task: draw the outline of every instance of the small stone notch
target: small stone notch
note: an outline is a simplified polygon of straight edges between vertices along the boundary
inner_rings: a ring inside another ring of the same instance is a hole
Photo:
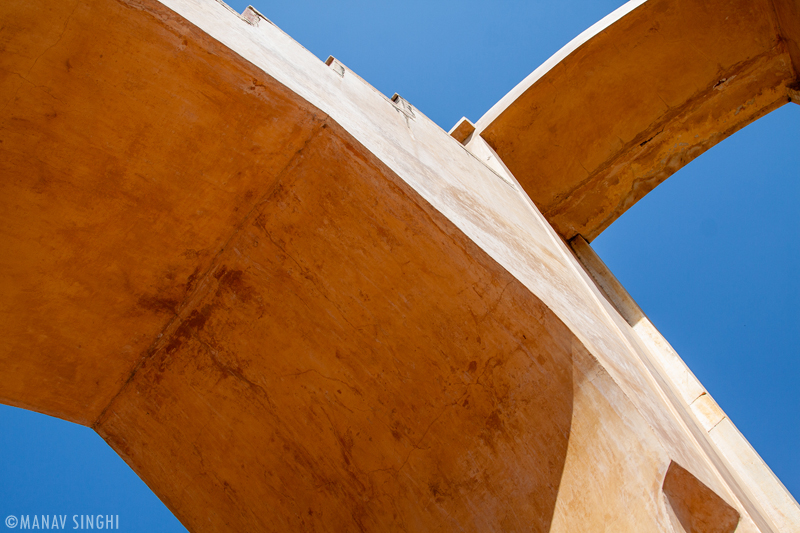
[[[242,13],[241,17],[250,24],[257,27],[262,19],[267,22],[273,25],[275,24],[251,5],[246,8]]]
[[[397,93],[392,96],[391,100],[395,105],[396,108],[408,119],[414,120],[416,116],[414,112],[413,106],[406,100]]]
[[[346,71],[346,67],[332,55],[330,55],[325,62],[326,65],[330,67],[333,71],[341,77],[344,77]]]
[[[475,125],[470,120],[463,116],[453,127],[448,134],[462,144],[464,144],[475,130]]]

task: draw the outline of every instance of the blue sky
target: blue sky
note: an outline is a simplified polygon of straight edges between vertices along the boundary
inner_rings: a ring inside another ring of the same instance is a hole
[[[799,389],[800,353],[795,336],[800,329],[800,292],[797,206],[800,202],[800,106],[790,104],[741,131],[691,163],[632,208],[593,243],[598,253],[796,498],[800,495],[800,415]],[[579,33],[623,3],[606,1],[512,2],[303,2],[264,2],[254,6],[322,60],[332,54],[386,95],[397,92],[447,130],[463,115],[475,121],[528,73]],[[132,531],[184,531],[180,524],[113,451],[91,430],[44,416],[0,405],[0,514],[120,514],[121,529]],[[234,9],[241,12],[248,4],[233,2]]]

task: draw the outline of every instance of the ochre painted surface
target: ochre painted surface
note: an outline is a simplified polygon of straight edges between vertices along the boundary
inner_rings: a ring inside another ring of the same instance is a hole
[[[0,2],[2,52],[0,56],[0,228],[3,252],[0,259],[0,336],[4,339],[0,356],[0,396],[4,402],[91,425],[159,334],[175,315],[246,215],[270,189],[293,155],[301,148],[321,122],[308,105],[188,23],[156,24],[157,17],[176,17],[157,3],[153,13],[117,2],[11,2]]]
[[[781,37],[785,43],[790,54],[794,71],[797,78],[800,71],[800,0],[771,0],[776,12],[776,17]],[[799,89],[797,79],[793,85],[795,90]]]
[[[538,531],[548,531],[564,463],[572,415],[572,335],[550,310],[434,212],[420,206],[421,200],[331,126],[313,138],[283,176],[272,194],[260,202],[202,284],[205,294],[141,367],[99,421],[97,429],[190,526],[268,531],[506,530],[521,526]]]
[[[663,384],[630,330],[517,186],[486,167],[419,112],[411,119],[349,71],[335,73],[258,16],[253,27],[214,1],[170,0],[172,5],[264,67],[260,70],[157,1],[86,0],[77,3],[33,2],[0,4],[0,106],[0,214],[2,218],[0,400],[94,427],[191,531],[670,531],[670,510],[662,487],[669,465],[678,460],[715,496],[742,516],[738,532],[771,531],[769,524]]]
[[[590,241],[638,200],[691,160],[732,133],[788,101],[786,86],[796,79],[788,49],[795,44],[782,38],[771,0],[649,0],[586,42],[539,78],[480,131],[554,227],[566,240],[580,234]],[[787,13],[786,28],[799,20]],[[787,12],[797,7],[793,2],[784,2]]]
[[[551,311],[337,127],[330,123],[317,134],[283,175],[274,192],[256,207],[198,289],[199,294],[95,425],[98,432],[121,454],[191,530],[280,531],[570,531],[609,519],[617,531],[662,531],[667,517],[658,504],[665,454],[646,424],[573,335]]]

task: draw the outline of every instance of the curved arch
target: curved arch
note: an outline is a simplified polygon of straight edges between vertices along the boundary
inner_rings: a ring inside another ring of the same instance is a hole
[[[567,240],[579,234],[591,241],[637,201],[696,156],[748,124],[788,102],[798,74],[799,9],[797,0],[710,0],[632,0],[584,32],[527,77],[476,123],[476,130],[496,152],[557,231]]]

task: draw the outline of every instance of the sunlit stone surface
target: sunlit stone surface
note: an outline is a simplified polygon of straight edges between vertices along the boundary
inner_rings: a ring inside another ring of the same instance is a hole
[[[239,15],[214,0],[83,0],[0,3],[0,139],[2,334],[0,400],[94,427],[191,531],[583,531],[790,532],[800,530],[799,507],[592,250],[588,242],[653,187],[710,146],[796,96],[800,17],[794,0],[733,1],[663,0],[631,2],[583,34],[514,89],[476,124],[461,121],[449,136],[401,96],[386,98],[334,58],[323,64],[252,8]]]

